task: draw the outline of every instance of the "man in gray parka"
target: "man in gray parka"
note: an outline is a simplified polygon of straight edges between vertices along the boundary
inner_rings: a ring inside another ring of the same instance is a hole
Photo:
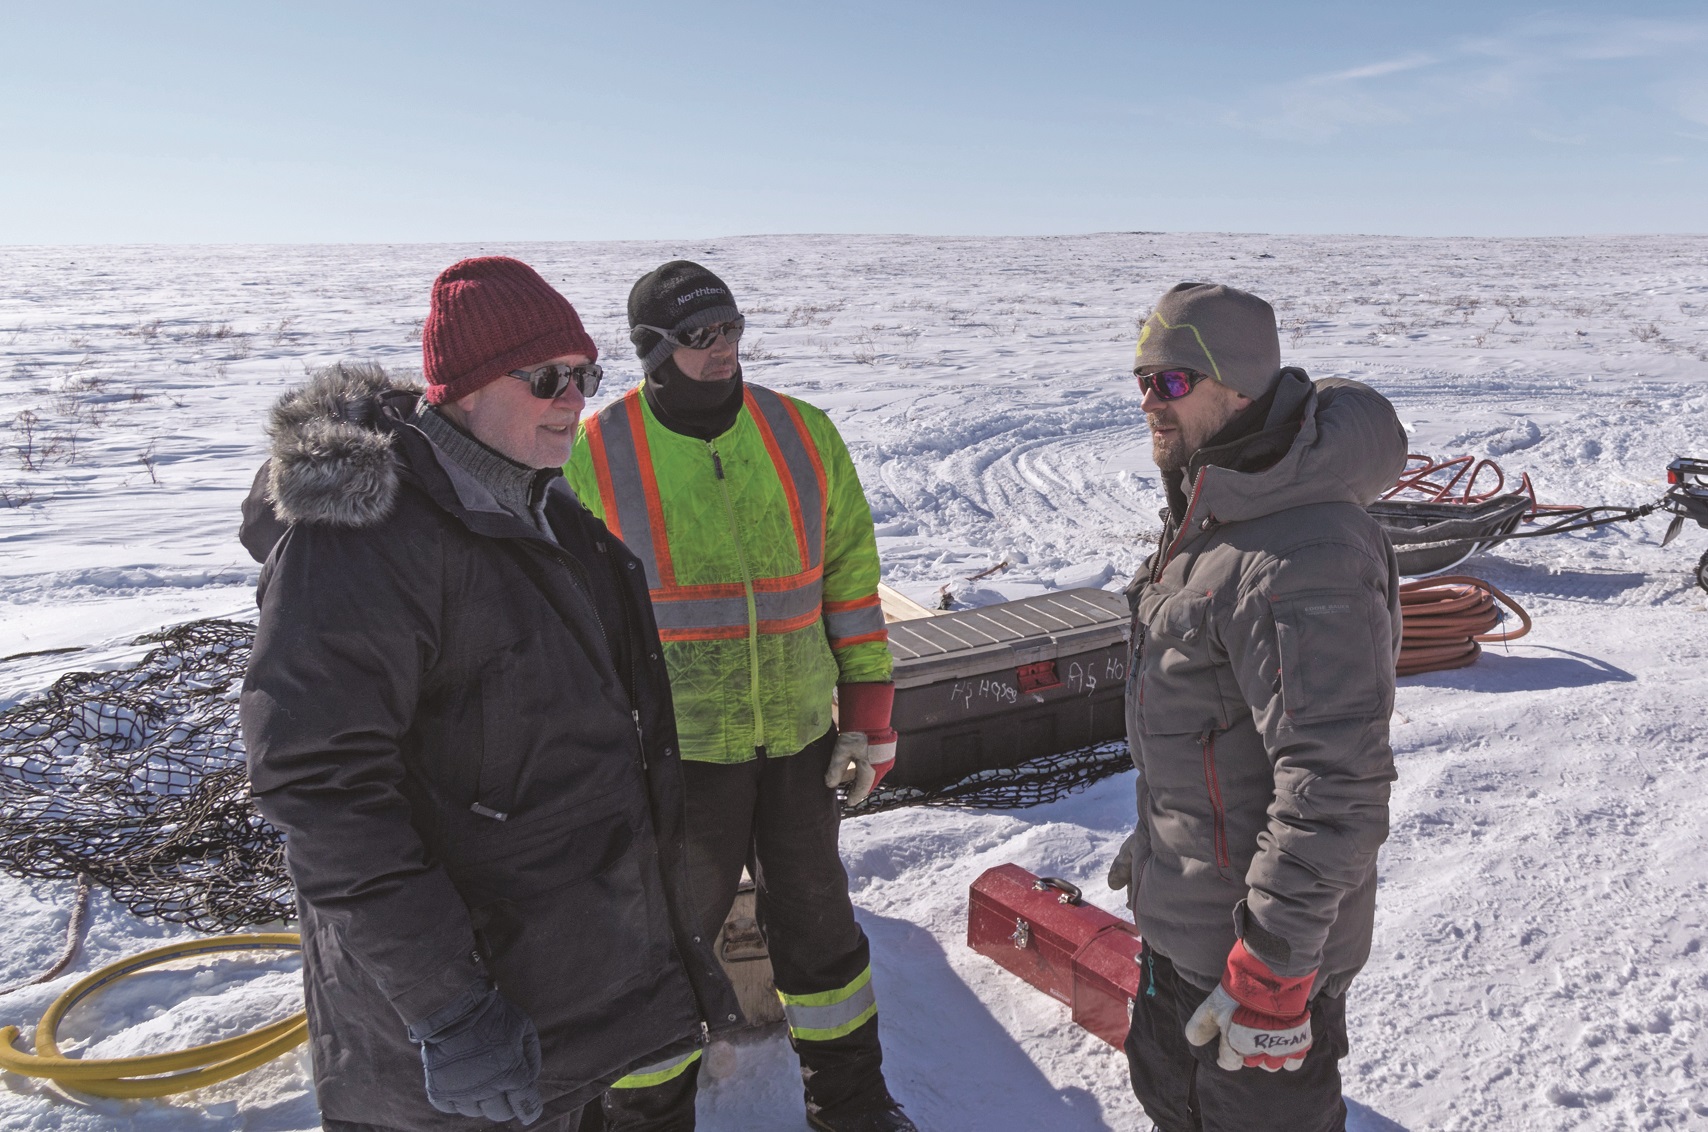
[[[1226,286],[1182,282],[1163,296],[1141,330],[1135,367],[1169,504],[1159,547],[1130,587],[1135,654],[1126,694],[1129,743],[1139,773],[1137,826],[1110,869],[1110,886],[1127,889],[1144,942],[1144,977],[1126,1044],[1136,1096],[1162,1132],[1312,1132],[1345,1128],[1337,1061],[1347,1053],[1344,994],[1369,955],[1379,847],[1388,834],[1388,793],[1394,773],[1388,730],[1401,629],[1396,562],[1387,539],[1363,508],[1398,477],[1406,458],[1405,434],[1386,398],[1356,381],[1312,381],[1299,368],[1282,368],[1273,308],[1261,298]]]

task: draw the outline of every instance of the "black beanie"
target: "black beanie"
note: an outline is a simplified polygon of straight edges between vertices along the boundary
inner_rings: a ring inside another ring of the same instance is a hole
[[[665,264],[640,278],[633,286],[628,301],[630,336],[646,374],[651,374],[673,355],[674,347],[656,333],[638,328],[644,325],[658,327],[674,333],[727,322],[739,317],[740,312],[727,285],[707,268],[686,260],[677,260]]]

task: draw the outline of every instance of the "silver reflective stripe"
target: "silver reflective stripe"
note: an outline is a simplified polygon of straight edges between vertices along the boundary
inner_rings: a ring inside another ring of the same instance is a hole
[[[745,596],[710,598],[675,599],[667,592],[653,594],[654,615],[660,630],[692,630],[747,626],[747,608]],[[822,580],[815,577],[810,582],[783,592],[756,592],[754,596],[757,616],[761,623],[801,619],[817,613],[822,602]]]
[[[738,626],[745,628],[747,621],[747,606],[745,597],[667,600],[655,593],[653,603],[653,611],[659,630],[681,630],[704,629]]]
[[[824,616],[828,635],[832,642],[885,630],[885,623],[881,606],[874,605],[869,607],[839,612],[826,612]]]
[[[756,592],[755,597],[760,621],[791,621],[818,614],[822,604],[822,579],[816,576],[808,583],[784,592]]]
[[[844,1036],[857,1029],[876,1014],[875,990],[871,982],[871,970],[869,966],[852,982],[839,990],[807,995],[791,995],[779,991],[792,1036],[798,1040],[827,1041]]]
[[[823,555],[825,506],[824,489],[806,446],[810,441],[802,432],[780,395],[762,387],[748,386],[747,390],[769,426],[793,483],[799,500],[810,560],[803,563],[804,570],[821,564]]]
[[[600,412],[598,416],[607,457],[606,464],[615,500],[622,541],[642,561],[649,589],[657,590],[662,584],[652,537],[651,522],[641,478],[637,447],[631,430],[628,408],[630,393]]]

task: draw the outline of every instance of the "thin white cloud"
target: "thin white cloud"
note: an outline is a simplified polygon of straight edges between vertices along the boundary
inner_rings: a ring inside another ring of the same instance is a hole
[[[1278,139],[1322,143],[1349,131],[1472,113],[1484,121],[1499,115],[1527,115],[1534,119],[1517,124],[1543,140],[1577,144],[1577,131],[1561,120],[1546,128],[1554,107],[1563,102],[1557,84],[1596,82],[1595,64],[1650,59],[1666,93],[1655,99],[1655,112],[1708,125],[1708,85],[1694,78],[1708,69],[1708,20],[1684,21],[1539,17],[1516,22],[1493,35],[1465,38],[1398,57],[1261,87],[1244,106],[1230,110],[1223,118],[1231,126]],[[1669,73],[1680,80],[1665,87]]]
[[[1662,87],[1660,98],[1679,116],[1697,124],[1708,125],[1708,81],[1683,82]]]
[[[1399,58],[1358,67],[1306,80],[1315,83],[1327,83],[1350,82],[1383,77],[1428,66],[1438,61],[1436,56],[1424,54],[1414,54]]]
[[[1482,57],[1524,62],[1551,69],[1563,69],[1582,61],[1651,58],[1694,53],[1708,42],[1708,21],[1674,21],[1632,18],[1603,20],[1569,19],[1550,17],[1518,21],[1498,35],[1462,39],[1456,51],[1468,58]]]
[[[1236,127],[1250,129],[1270,137],[1316,142],[1328,141],[1348,128],[1403,124],[1409,119],[1402,110],[1379,99],[1354,91],[1327,91],[1304,82],[1297,86],[1284,89],[1262,116],[1243,117],[1232,112],[1223,120]]]

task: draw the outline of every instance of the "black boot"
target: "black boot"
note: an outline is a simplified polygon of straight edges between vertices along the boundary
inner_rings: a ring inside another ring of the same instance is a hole
[[[904,1114],[899,1104],[890,1099],[885,1106],[852,1112],[807,1111],[807,1121],[810,1127],[821,1132],[918,1132],[916,1125]]]

